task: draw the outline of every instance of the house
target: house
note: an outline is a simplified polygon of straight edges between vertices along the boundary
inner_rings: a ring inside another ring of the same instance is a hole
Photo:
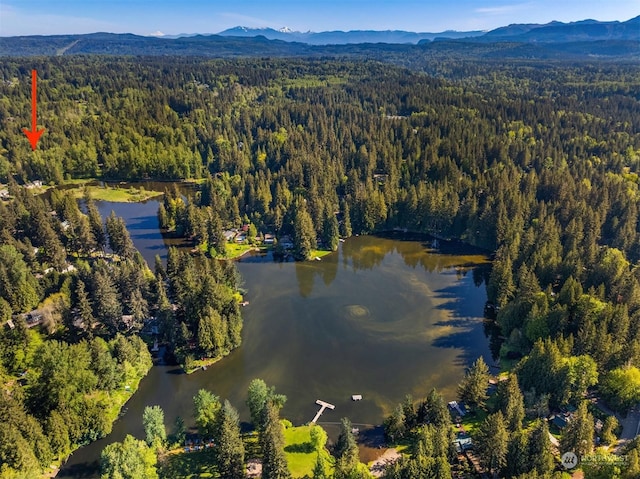
[[[76,270],[76,268],[75,266],[71,264],[67,264],[60,272],[64,274],[65,273],[70,273]]]
[[[567,414],[555,414],[551,419],[551,421],[554,425],[560,429],[564,428],[568,425],[571,420],[571,415]]]
[[[474,447],[473,446],[472,439],[467,434],[459,433],[455,440],[454,439],[454,444],[458,453],[461,453]]]
[[[598,419],[596,419],[595,422],[595,430],[597,434],[600,434],[602,432],[603,424],[602,420]]]
[[[292,239],[287,235],[284,235],[286,236],[281,237],[279,241],[280,246],[285,249],[291,249],[294,247]]]
[[[43,184],[41,180],[35,180],[32,182],[26,183],[25,186],[27,189],[40,188],[44,185]]]
[[[226,241],[228,242],[232,240],[236,235],[236,231],[232,230],[225,230],[223,233],[223,235]]]
[[[263,243],[266,244],[273,244],[275,241],[275,235],[271,233],[267,233],[264,235],[264,239]]]
[[[456,401],[452,401],[448,403],[448,405],[449,409],[453,412],[457,412],[461,417],[464,417],[467,413],[467,412],[463,404],[459,403]]]
[[[373,177],[375,181],[376,179],[379,183],[383,183],[387,180],[388,176],[387,174],[374,174]]]
[[[129,329],[131,329],[135,323],[135,319],[133,315],[122,315],[121,319],[123,324]]]
[[[242,232],[235,236],[235,241],[236,243],[240,243],[244,242],[247,238],[247,237],[246,233]]]
[[[45,311],[41,309],[36,309],[24,314],[23,316],[29,328],[33,327],[42,323],[45,315]]]

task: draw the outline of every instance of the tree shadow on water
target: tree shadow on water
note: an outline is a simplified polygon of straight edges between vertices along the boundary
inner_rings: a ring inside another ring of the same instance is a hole
[[[474,289],[470,290],[459,284],[434,291],[436,299],[446,299],[444,303],[435,308],[451,313],[449,319],[439,321],[433,324],[437,326],[453,328],[452,332],[435,339],[432,344],[440,348],[452,348],[460,351],[453,363],[458,366],[469,367],[479,356],[483,356],[488,365],[493,366],[497,357],[497,351],[491,346],[494,342],[492,336],[498,333],[486,326],[486,321],[483,317],[483,307],[487,296]],[[471,299],[464,293],[469,291],[475,293]]]
[[[386,443],[384,432],[384,428],[381,426],[377,426],[373,427],[368,427],[360,430],[357,439],[358,444],[364,445],[364,446],[372,448],[379,448],[385,445]]]

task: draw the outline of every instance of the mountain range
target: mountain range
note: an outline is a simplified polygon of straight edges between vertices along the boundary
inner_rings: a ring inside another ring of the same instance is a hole
[[[640,40],[640,16],[624,22],[615,21],[601,22],[594,20],[586,20],[568,23],[554,21],[546,24],[514,24],[489,31],[447,31],[436,33],[420,33],[398,30],[377,31],[366,30],[310,32],[298,32],[285,27],[280,29],[264,28],[254,29],[241,26],[222,31],[218,35],[228,37],[253,37],[262,36],[268,39],[292,42],[300,42],[312,45],[351,44],[368,43],[415,44],[427,41],[450,39],[463,39],[474,41],[494,42],[498,41],[543,42],[593,41],[602,40]]]
[[[435,55],[464,52],[469,55],[482,58],[590,58],[599,57],[640,59],[640,16],[624,22],[604,22],[589,20],[569,23],[553,22],[546,24],[515,24],[484,32],[477,31],[461,32],[420,33],[401,31],[368,31],[296,32],[289,29],[251,29],[239,26],[214,35],[142,36],[137,35],[102,33],[71,35],[0,37],[0,56],[47,56],[81,54],[167,55],[223,57],[252,56],[343,56],[382,60],[398,57],[403,64],[413,55],[425,58]]]
[[[439,33],[420,33],[398,30],[377,31],[373,30],[332,31],[316,32],[304,32],[294,31],[286,27],[280,29],[264,28],[251,28],[239,26],[219,32],[218,35],[228,37],[252,37],[263,36],[268,39],[305,43],[311,45],[351,44],[370,43],[411,44],[415,44],[426,39],[430,41],[439,38],[455,39],[476,37],[483,35],[484,31],[467,31],[463,32],[453,31],[447,31]]]

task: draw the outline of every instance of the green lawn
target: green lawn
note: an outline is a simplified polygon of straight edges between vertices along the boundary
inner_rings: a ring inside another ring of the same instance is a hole
[[[152,191],[141,188],[140,189],[131,187],[127,188],[88,186],[88,189],[91,197],[95,200],[118,202],[141,202],[155,197],[162,196],[163,192]],[[84,186],[80,183],[78,187],[71,190],[75,198],[82,198],[84,194]]]
[[[233,259],[241,256],[247,252],[255,248],[255,246],[248,244],[243,244],[245,243],[239,244],[234,242],[230,242],[226,244],[226,252],[227,258]]]
[[[313,448],[310,434],[311,426],[301,426],[297,427],[290,427],[285,430],[285,452],[289,467],[293,478],[303,477],[307,475],[311,477],[317,458],[318,451]],[[327,450],[323,448],[320,454],[325,460],[328,469],[332,472],[330,456]]]
[[[461,424],[466,432],[471,435],[472,435],[476,432],[480,425],[486,418],[488,415],[486,411],[482,410],[478,410],[475,412],[466,414],[462,419]]]
[[[313,260],[317,257],[321,258],[332,253],[334,251],[322,250],[312,250],[311,255],[311,259]]]
[[[219,477],[216,471],[213,449],[186,453],[181,449],[177,449],[168,453],[162,460],[159,470],[161,479],[181,479],[214,478]],[[301,426],[285,428],[285,452],[289,467],[293,478],[300,478],[306,475],[312,476],[312,472],[316,462],[317,452],[312,446],[310,432],[311,426]],[[247,458],[259,456],[259,446],[257,434],[252,433],[243,436]],[[320,454],[325,458],[327,468],[332,474],[332,463],[331,458],[327,450],[323,448]]]
[[[220,356],[213,358],[195,359],[193,362],[193,367],[186,371],[187,375],[199,370],[202,366],[207,367],[219,361],[224,356]]]

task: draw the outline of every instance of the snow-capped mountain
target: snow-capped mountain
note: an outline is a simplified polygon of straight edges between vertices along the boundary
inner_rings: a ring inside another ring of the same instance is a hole
[[[367,30],[340,31],[306,32],[295,31],[288,27],[283,27],[279,29],[265,28],[253,28],[238,26],[218,33],[221,36],[231,36],[250,37],[263,36],[268,39],[292,42],[300,42],[315,45],[368,43],[383,43],[416,44],[422,40],[432,40],[436,38],[449,38],[453,39],[471,37],[482,35],[483,31],[474,31],[464,32],[450,31],[438,33],[419,33],[396,30],[381,31]]]

